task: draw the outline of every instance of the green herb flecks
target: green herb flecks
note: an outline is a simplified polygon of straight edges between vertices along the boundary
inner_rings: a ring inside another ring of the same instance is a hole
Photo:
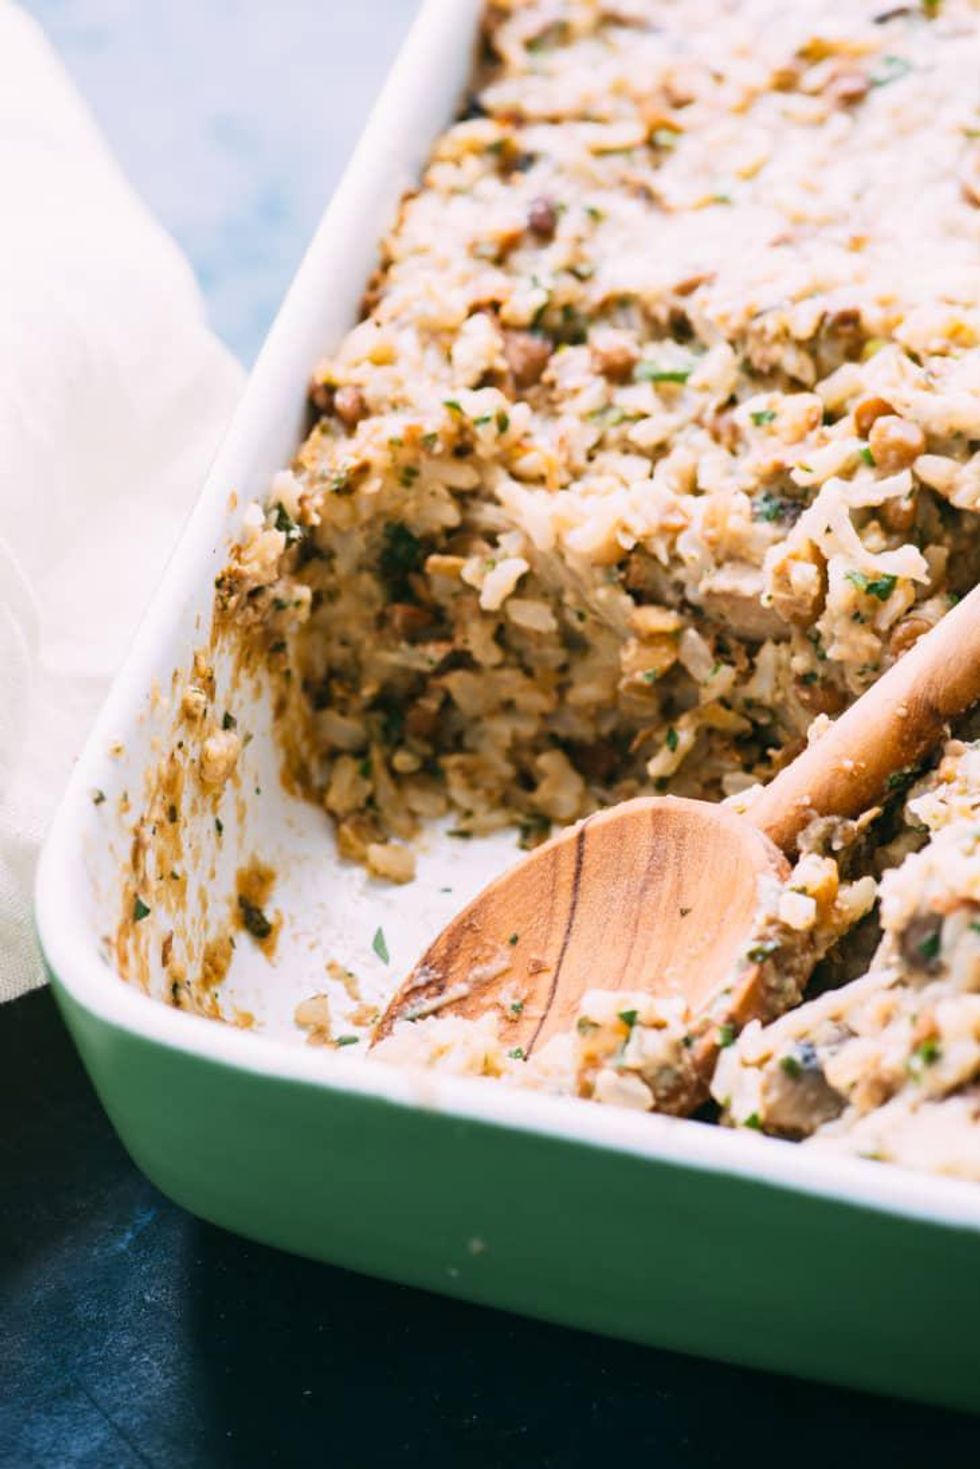
[[[759,427],[767,425],[773,422],[776,417],[776,412],[770,408],[750,412],[750,418],[753,424]]]
[[[686,383],[691,375],[693,368],[670,368],[661,366],[651,361],[641,361],[635,366],[633,374],[634,380],[640,382],[651,382],[655,384],[671,384],[682,385]]]
[[[379,926],[374,935],[372,942],[372,949],[382,962],[386,965],[390,963],[390,956],[383,928]]]
[[[395,600],[405,600],[410,592],[409,577],[422,569],[425,553],[421,542],[407,526],[398,521],[386,523],[382,533],[382,543],[378,559],[379,571],[389,593]]]
[[[860,591],[882,602],[886,601],[891,595],[897,583],[897,575],[885,574],[874,577],[870,577],[859,571],[852,570],[845,573],[846,579]]]
[[[930,1037],[919,1044],[913,1051],[907,1063],[907,1071],[914,1077],[919,1077],[925,1069],[935,1064],[941,1057],[942,1051],[938,1041],[935,1037]]]
[[[551,828],[551,820],[543,815],[529,815],[522,820],[519,827],[519,845],[522,850],[530,850],[538,846],[549,835]]]
[[[802,1074],[803,1069],[799,1061],[793,1055],[785,1055],[779,1059],[780,1069],[788,1076],[792,1079],[798,1079]]]
[[[357,1044],[359,1043],[359,1037],[355,1035],[345,1034],[336,1038],[334,1044],[339,1048]]]
[[[506,1052],[509,1058],[517,1060],[525,1060],[525,1053],[522,1047],[516,1047]]]
[[[135,896],[133,908],[133,921],[139,922],[146,918],[150,913],[151,909],[142,899],[139,895]]]
[[[789,517],[791,513],[790,503],[781,497],[769,491],[764,491],[752,500],[752,515],[755,520],[771,523],[779,522]]]
[[[725,1023],[720,1026],[718,1030],[718,1044],[720,1048],[728,1048],[734,1043],[736,1036],[736,1029],[733,1023]]]
[[[281,502],[276,502],[275,509],[275,529],[279,531],[285,535],[287,546],[301,539],[303,534],[302,530],[292,518]]]
[[[675,727],[669,727],[666,733],[665,740],[667,748],[673,753],[677,750],[679,743],[679,735]]]
[[[911,63],[903,57],[889,54],[881,57],[880,62],[871,72],[868,79],[872,87],[879,87],[888,85],[905,77],[914,69]]]
[[[242,894],[238,896],[238,906],[241,913],[243,926],[250,935],[260,941],[269,937],[272,932],[272,924],[260,907],[254,904]]]

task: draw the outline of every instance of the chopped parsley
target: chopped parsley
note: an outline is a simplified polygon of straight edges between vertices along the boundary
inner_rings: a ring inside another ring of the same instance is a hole
[[[534,848],[550,833],[551,825],[550,819],[542,815],[529,815],[522,820],[519,827],[519,845],[522,850],[528,850]]]
[[[238,904],[242,917],[243,926],[256,940],[263,940],[269,937],[272,932],[272,924],[260,907],[254,904],[243,895],[239,895]]]
[[[634,1009],[618,1012],[618,1017],[627,1027],[631,1032],[637,1021],[638,1012]]]
[[[725,1023],[719,1027],[718,1034],[718,1043],[720,1048],[728,1048],[733,1044],[736,1037],[736,1033],[735,1026],[731,1023]]]
[[[665,742],[668,749],[672,752],[677,750],[679,742],[679,738],[677,730],[673,727],[669,727],[666,733]]]
[[[926,1068],[936,1063],[940,1058],[942,1053],[941,1048],[936,1038],[930,1037],[918,1045],[913,1051],[909,1060],[907,1068],[911,1074],[916,1075],[922,1072]]]
[[[879,64],[869,75],[869,83],[874,87],[884,86],[903,78],[913,70],[912,64],[904,58],[894,55],[883,55]]]
[[[359,1043],[359,1037],[351,1034],[345,1034],[336,1038],[335,1043],[335,1047],[345,1047]]]
[[[799,1078],[802,1074],[803,1069],[799,1061],[793,1055],[785,1055],[779,1059],[779,1067],[786,1075],[795,1080]]]
[[[514,1015],[520,1015],[524,1009],[524,1001],[519,1000],[511,1003],[509,1007],[510,1012]]]
[[[495,423],[499,434],[503,434],[507,432],[510,426],[510,419],[507,413],[500,409],[495,416]]]
[[[595,410],[591,411],[587,415],[589,419],[602,425],[603,428],[611,428],[617,426],[627,419],[628,415],[619,404],[607,404]]]
[[[301,529],[292,518],[281,502],[276,502],[275,511],[275,528],[285,535],[287,546],[301,539],[303,534]]]
[[[95,789],[92,793],[92,803],[97,806],[100,805],[106,801],[106,794],[100,789]]]
[[[220,817],[216,816],[214,823],[216,832],[219,837],[223,835],[224,825]]]
[[[780,948],[779,940],[773,939],[761,942],[747,951],[747,958],[752,962],[762,962],[768,958]]]
[[[443,400],[443,406],[454,414],[463,416],[463,410],[458,400],[452,399]]]
[[[940,932],[938,928],[925,935],[916,945],[917,952],[925,961],[930,962],[938,957],[940,949]]]
[[[221,729],[227,731],[237,729],[237,721],[233,715],[229,712],[225,711],[222,718]]]
[[[382,534],[382,544],[378,559],[378,565],[381,576],[393,598],[401,601],[406,593],[409,575],[420,570],[424,560],[424,550],[421,542],[406,525],[396,521],[385,524]]]
[[[508,944],[512,946],[516,945],[519,940],[519,934],[516,932],[512,932],[508,938]]]
[[[885,574],[875,577],[869,577],[864,573],[852,570],[846,573],[846,579],[860,591],[882,602],[886,601],[891,595],[897,583],[897,576],[890,574]]]
[[[749,1116],[744,1119],[743,1126],[758,1131],[762,1131],[762,1126],[761,1121],[757,1112],[752,1112]]]
[[[525,1053],[522,1047],[516,1047],[506,1052],[509,1058],[517,1060],[525,1060]]]
[[[390,962],[390,956],[383,928],[379,926],[374,935],[372,942],[372,948],[375,953],[385,965]]]
[[[789,502],[769,491],[765,491],[753,499],[752,506],[752,514],[754,519],[770,523],[781,521],[789,514]]]
[[[139,922],[146,918],[151,912],[151,908],[143,901],[139,895],[135,896],[133,908],[133,918],[135,922]]]
[[[635,381],[644,382],[676,384],[685,384],[691,375],[693,368],[665,368],[652,361],[640,361],[634,369],[633,376]]]
[[[859,451],[859,456],[865,464],[873,467],[876,462],[872,450],[868,445],[863,445]]]
[[[581,1035],[587,1035],[593,1033],[599,1028],[597,1023],[583,1016],[578,1019],[576,1023],[576,1030]]]
[[[775,411],[771,409],[763,409],[750,412],[750,418],[753,424],[760,427],[768,424],[774,421],[776,417]]]
[[[644,671],[642,675],[643,681],[648,684],[654,684],[660,676],[660,669],[652,668]]]

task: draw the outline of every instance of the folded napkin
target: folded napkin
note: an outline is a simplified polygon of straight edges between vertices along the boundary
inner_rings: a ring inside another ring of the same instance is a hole
[[[195,496],[241,386],[241,369],[207,329],[200,296],[186,261],[129,188],[40,30],[18,7],[0,0],[0,449],[0,1002],[43,980],[31,926],[31,880],[44,829],[82,740]]]

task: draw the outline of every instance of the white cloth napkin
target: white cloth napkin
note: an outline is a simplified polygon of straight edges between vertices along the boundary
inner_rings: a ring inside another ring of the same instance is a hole
[[[198,291],[185,259],[131,191],[38,27],[13,4],[0,0],[0,1001],[11,998],[44,979],[30,924],[33,871],[45,826],[88,727],[192,503],[240,389],[241,370],[207,328]]]

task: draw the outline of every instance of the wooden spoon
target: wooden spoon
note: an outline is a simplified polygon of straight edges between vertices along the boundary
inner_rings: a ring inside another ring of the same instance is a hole
[[[627,800],[566,829],[488,886],[441,932],[392,1001],[376,1028],[374,1042],[388,1034],[396,1021],[433,1013],[475,1017],[498,1005],[507,1043],[529,1055],[552,1035],[571,1028],[587,989],[628,989],[684,996],[696,1014],[711,1006],[711,1021],[698,1044],[697,1069],[707,1079],[713,1069],[719,1020],[741,1026],[758,1013],[763,994],[760,966],[748,948],[759,903],[759,877],[785,878],[798,834],[816,816],[856,817],[876,804],[895,776],[912,768],[941,740],[948,722],[980,699],[980,589],[979,585],[761,792],[743,815],[724,805],[672,797]]]

